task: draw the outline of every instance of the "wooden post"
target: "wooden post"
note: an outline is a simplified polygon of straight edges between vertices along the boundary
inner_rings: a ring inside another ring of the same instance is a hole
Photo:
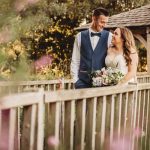
[[[147,71],[149,75],[150,73],[150,27],[147,27]]]

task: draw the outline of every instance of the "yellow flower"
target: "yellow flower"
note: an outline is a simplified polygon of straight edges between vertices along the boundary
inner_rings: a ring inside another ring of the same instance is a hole
[[[10,57],[14,59],[16,59],[16,57],[17,57],[15,53],[11,48],[8,52],[8,57]]]

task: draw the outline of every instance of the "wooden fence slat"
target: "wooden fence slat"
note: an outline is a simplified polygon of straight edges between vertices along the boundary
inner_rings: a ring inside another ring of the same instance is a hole
[[[92,122],[93,123],[92,126],[92,150],[95,150],[95,137],[96,133],[95,135],[96,131],[96,117],[97,103],[97,97],[94,97],[94,98],[93,102],[94,100],[93,105],[93,109]]]
[[[18,141],[18,150],[20,150],[21,146],[20,148],[21,135],[21,116],[20,118],[21,112],[21,107],[18,107],[17,110],[17,127]]]
[[[133,126],[134,130],[136,127],[137,118],[138,110],[138,86],[137,89],[135,92],[135,97],[134,95],[135,102],[134,113]]]
[[[30,126],[31,122],[31,106],[26,106],[24,107],[23,108],[23,114],[22,118],[23,116],[22,122],[23,126],[22,124],[21,134],[22,132],[21,139],[21,144],[20,147],[21,145],[21,150],[24,150],[29,149],[30,145],[30,130],[31,124]]]
[[[140,126],[140,119],[141,105],[141,89],[138,94],[138,112],[137,125],[138,130]]]
[[[134,150],[134,129],[135,131],[134,124],[134,117],[135,103],[135,92],[131,92],[129,93],[128,102],[129,102],[128,115],[127,114],[128,118],[127,116],[128,120],[127,133],[129,132],[129,138],[131,142],[129,146],[129,149]]]
[[[106,114],[106,109],[107,111],[106,106],[106,96],[104,96],[103,99],[103,103],[102,112],[102,116],[101,129],[101,145],[105,144],[104,143],[105,135],[105,128]]]
[[[105,136],[106,134],[105,138],[105,142],[107,139],[109,146],[110,144],[110,137],[111,123],[111,105],[112,101],[111,97],[112,99],[112,95],[108,95],[107,97],[106,95],[106,108],[107,106],[106,116],[105,121],[106,119],[105,128]],[[106,145],[105,143],[104,145]]]
[[[31,112],[31,122],[30,135],[30,147],[29,145],[30,150],[33,150],[34,148],[34,141],[35,135],[34,137],[35,133],[36,119],[36,105],[34,105],[36,104],[32,105]]]
[[[59,134],[60,141],[60,145],[59,143],[60,147],[62,147],[63,146],[64,148],[64,131],[65,125],[64,127],[65,123],[65,102],[63,101],[61,102],[61,106],[60,119],[60,132],[59,130],[60,134],[59,132],[60,136]],[[61,148],[60,148],[60,149],[61,149]]]
[[[64,145],[65,149],[73,150],[74,140],[74,131],[75,115],[75,100],[71,100],[70,102],[66,102],[65,105],[65,118],[64,133]]]
[[[54,84],[54,91],[56,91],[56,84]]]
[[[16,124],[16,108],[12,108],[11,110],[10,108],[10,121],[8,121],[12,124],[9,124],[9,144],[8,149],[10,150],[14,150],[15,135],[16,133],[15,134]]]
[[[150,109],[150,90],[148,90],[147,99],[147,106],[146,119],[146,125],[145,138],[145,149],[147,149],[147,143],[148,141],[147,142],[148,136],[148,123],[150,119],[149,118],[150,113],[149,115]],[[149,136],[149,138],[150,138],[150,137]]]
[[[55,119],[55,137],[58,141],[59,139],[59,129],[60,117],[60,113],[61,103],[60,102],[56,102],[56,112],[55,116],[56,114]]]
[[[134,102],[134,106],[133,115],[133,119],[132,123],[133,122],[132,128],[133,132],[136,128],[136,123],[137,119],[136,121],[137,117],[137,101],[138,97],[137,99],[138,95],[138,86],[136,90],[134,93],[134,98],[133,96]],[[134,150],[135,148],[133,147],[137,146],[136,143],[137,145],[135,138],[135,134],[131,132],[132,142],[132,148],[130,149]]]
[[[143,106],[142,111],[143,109],[142,114],[142,122],[141,120],[142,125],[141,129],[143,133],[145,133],[144,128],[145,112],[145,108],[146,98],[146,91],[144,89],[143,96],[143,101],[142,99],[143,103]],[[143,138],[145,137],[142,137],[141,140],[141,149],[143,149],[143,143],[144,139]]]
[[[40,91],[40,95],[41,93],[40,97],[41,99],[38,104],[38,122],[37,137],[37,150],[42,150],[44,145],[44,104],[43,97],[43,93],[44,92]]]
[[[101,139],[101,130],[102,116],[102,109],[103,101],[103,97],[98,97],[97,100],[97,106],[96,121],[96,128],[95,143],[95,149],[97,150],[101,149],[101,141],[100,143]]]
[[[115,98],[114,100],[115,95],[112,95],[111,100],[111,115],[110,128],[110,143],[112,143],[113,138],[114,124],[114,110],[115,102]]]
[[[84,135],[85,137],[84,132],[86,132],[81,130],[84,130],[85,126],[84,128],[85,123],[84,125],[86,117],[86,112],[83,116],[83,111],[84,111],[83,109],[87,106],[84,106],[86,103],[84,99],[78,99],[76,102],[76,111],[75,109],[76,113],[75,126],[74,131],[75,129],[74,135],[75,133],[74,142],[74,149],[77,150],[78,150],[84,147],[85,146]],[[85,114],[85,118],[83,118],[84,116]]]
[[[70,150],[73,150],[74,140],[74,128],[75,114],[75,100],[72,100],[71,103],[71,117],[70,130],[71,130],[70,133]]]
[[[125,135],[126,129],[127,121],[129,118],[128,117],[130,116],[127,116],[128,106],[128,95],[129,93],[127,91],[126,95],[125,104],[125,108],[124,119],[124,123],[123,130],[124,128],[123,133],[123,135]]]
[[[85,141],[85,126],[86,118],[85,120],[86,116],[86,99],[83,99],[82,104],[82,124],[81,129],[82,127],[81,132],[81,150],[84,150],[85,143],[84,139]]]
[[[138,131],[140,124],[140,118],[141,104],[141,90],[138,90],[137,97],[137,110],[136,121],[136,125],[135,126]],[[135,145],[138,145],[139,144],[139,140],[138,136],[136,136],[135,141]]]
[[[65,122],[64,127],[64,149],[70,149],[71,140],[70,136],[71,138],[71,101],[67,101],[69,102],[65,102],[65,120],[64,124]]]
[[[92,134],[93,122],[92,121],[93,117],[93,113],[94,109],[93,111],[94,106],[93,108],[94,104],[94,98],[88,98],[87,101],[87,105],[86,120],[86,127],[85,132],[86,130],[85,135],[85,149],[87,150],[91,150],[93,145],[92,144]]]
[[[121,123],[122,109],[122,93],[120,93],[119,98],[119,114],[118,127],[118,140],[120,137],[121,127]]]
[[[53,150],[53,148],[50,144],[52,143],[48,143],[48,139],[55,136],[55,122],[56,116],[55,118],[56,114],[56,103],[46,103],[46,104],[48,108],[46,109],[47,111],[45,113],[45,149],[48,150]]]

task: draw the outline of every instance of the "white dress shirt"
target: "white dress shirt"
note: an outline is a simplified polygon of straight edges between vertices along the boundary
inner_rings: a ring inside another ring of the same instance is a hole
[[[80,55],[81,39],[81,32],[80,32],[76,35],[75,40],[75,42],[74,43],[72,56],[71,67],[71,75],[73,79],[73,80],[75,83],[78,79],[78,74],[80,62]],[[89,29],[89,35],[91,43],[93,50],[94,50],[98,42],[100,37],[99,36],[95,36],[91,37],[90,34],[91,36],[91,32],[96,32],[94,31],[90,28]],[[108,47],[110,46],[112,38],[112,33],[109,33],[108,40]]]

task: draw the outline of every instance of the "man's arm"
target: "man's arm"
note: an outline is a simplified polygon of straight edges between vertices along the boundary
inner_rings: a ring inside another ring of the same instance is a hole
[[[81,33],[78,33],[75,38],[75,42],[74,43],[72,56],[71,65],[71,75],[73,79],[73,80],[75,83],[78,79],[78,75],[80,62],[80,54],[81,40]]]

